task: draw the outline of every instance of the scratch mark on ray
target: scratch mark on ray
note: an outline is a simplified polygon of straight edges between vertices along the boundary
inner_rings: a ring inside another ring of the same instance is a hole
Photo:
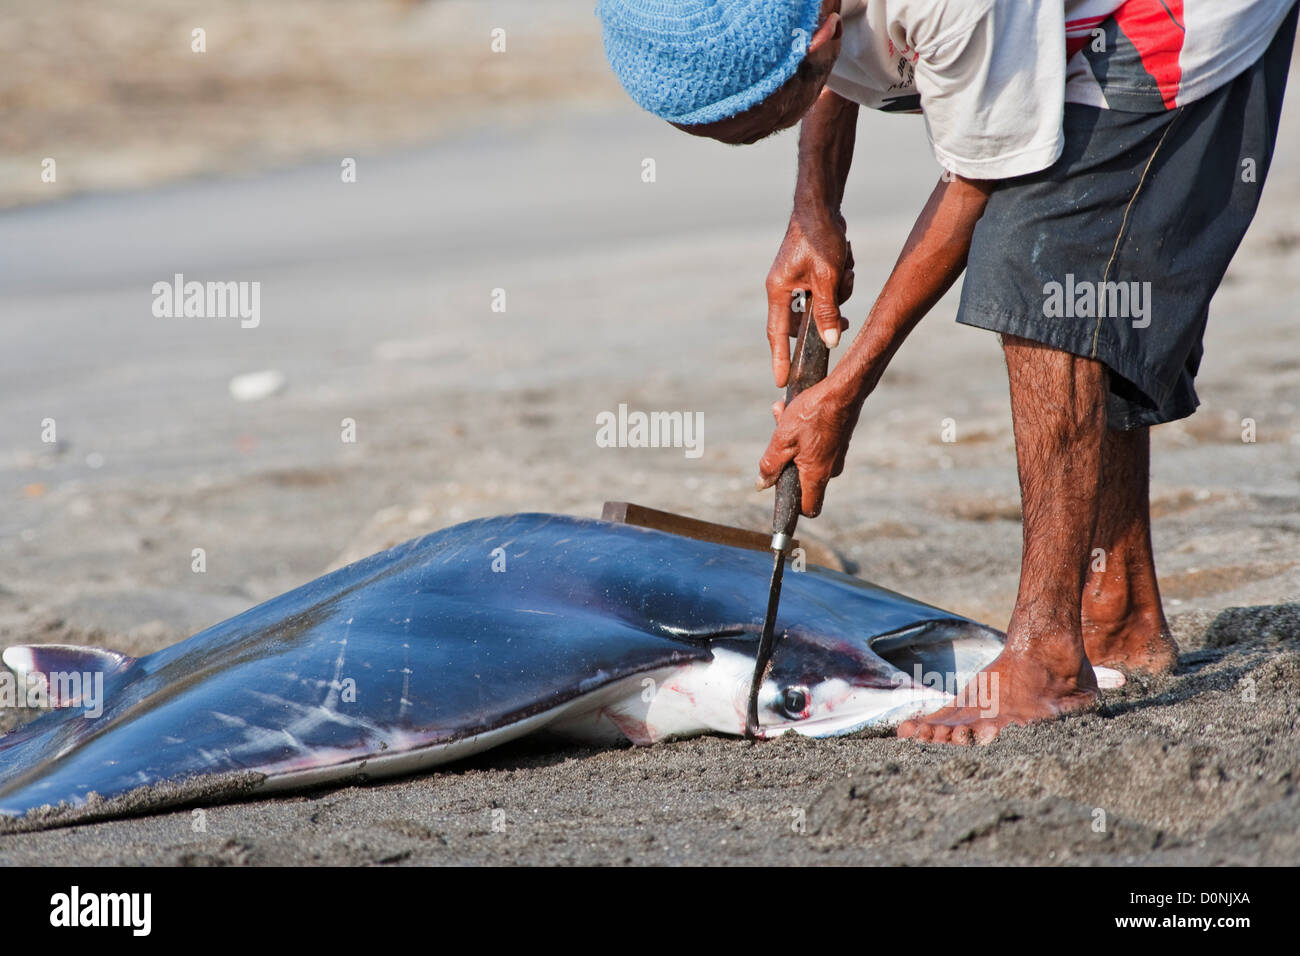
[[[381,740],[389,740],[393,737],[391,731],[369,721],[343,714],[322,705],[309,706],[258,691],[250,691],[254,696],[279,705],[300,715],[286,725],[289,729],[302,735],[326,723],[331,723],[350,728],[365,730]]]
[[[408,696],[410,684],[410,676],[412,672],[410,666],[409,651],[410,647],[409,643],[403,643],[404,664],[403,671],[403,684],[399,707],[399,718],[404,715],[410,703]]]

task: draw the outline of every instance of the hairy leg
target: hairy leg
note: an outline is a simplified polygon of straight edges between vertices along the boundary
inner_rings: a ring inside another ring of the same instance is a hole
[[[1049,719],[1090,705],[1097,695],[1096,677],[1085,654],[1080,612],[1087,562],[1097,516],[1107,385],[1104,366],[1024,339],[1004,334],[1003,343],[1008,369],[1023,509],[1023,550],[1019,592],[1003,653],[975,678],[953,706],[900,726],[898,735],[926,741],[964,743],[990,741],[1003,726]]]
[[[1081,607],[1082,630],[1087,656],[1093,664],[1154,673],[1170,670],[1176,662],[1178,649],[1170,634],[1161,605],[1151,545],[1149,505],[1149,429],[1143,428],[1130,431],[1107,431],[1103,442],[1101,491]]]

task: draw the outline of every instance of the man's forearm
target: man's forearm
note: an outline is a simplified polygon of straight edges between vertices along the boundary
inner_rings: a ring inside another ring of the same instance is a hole
[[[837,214],[841,204],[854,150],[858,105],[829,90],[824,90],[803,120],[800,131],[796,201],[796,212]],[[802,204],[812,204],[812,208],[799,209]]]
[[[885,367],[917,322],[938,302],[964,270],[975,225],[983,213],[993,183],[956,178],[940,181],[919,217],[894,268],[863,327],[831,375],[837,389],[850,400],[861,401],[869,394]]]

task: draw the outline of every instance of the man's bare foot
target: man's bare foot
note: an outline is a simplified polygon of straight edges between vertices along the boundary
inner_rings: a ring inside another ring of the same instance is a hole
[[[1080,609],[1084,645],[1091,664],[1133,672],[1161,673],[1172,669],[1179,655],[1163,614],[1151,543],[1149,499],[1149,428],[1121,432],[1107,430],[1103,445],[1103,471],[1096,525],[1090,550],[1088,573],[1081,595]]]
[[[1048,663],[1033,651],[1007,649],[976,676],[958,695],[956,704],[900,725],[896,735],[928,742],[961,744],[988,743],[1008,724],[1022,725],[1054,718],[1089,707],[1097,697],[1098,689],[1091,665],[1076,652]]]
[[[1136,608],[1124,587],[1103,579],[1089,580],[1083,594],[1081,608],[1082,631],[1086,653],[1092,664],[1134,673],[1156,674],[1171,671],[1177,663],[1179,649],[1170,632],[1156,596],[1154,607]]]
[[[1160,674],[1172,671],[1177,662],[1179,649],[1168,629],[1160,622],[1133,620],[1116,623],[1101,623],[1092,621],[1085,616],[1083,620],[1084,641],[1088,658],[1098,666],[1103,666],[1130,673]]]

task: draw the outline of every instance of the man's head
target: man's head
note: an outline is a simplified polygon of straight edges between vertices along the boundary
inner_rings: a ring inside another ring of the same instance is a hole
[[[839,54],[842,29],[839,13],[840,0],[598,0],[607,57],[624,88],[644,108],[688,132],[733,144],[751,143],[796,124],[819,95]]]

